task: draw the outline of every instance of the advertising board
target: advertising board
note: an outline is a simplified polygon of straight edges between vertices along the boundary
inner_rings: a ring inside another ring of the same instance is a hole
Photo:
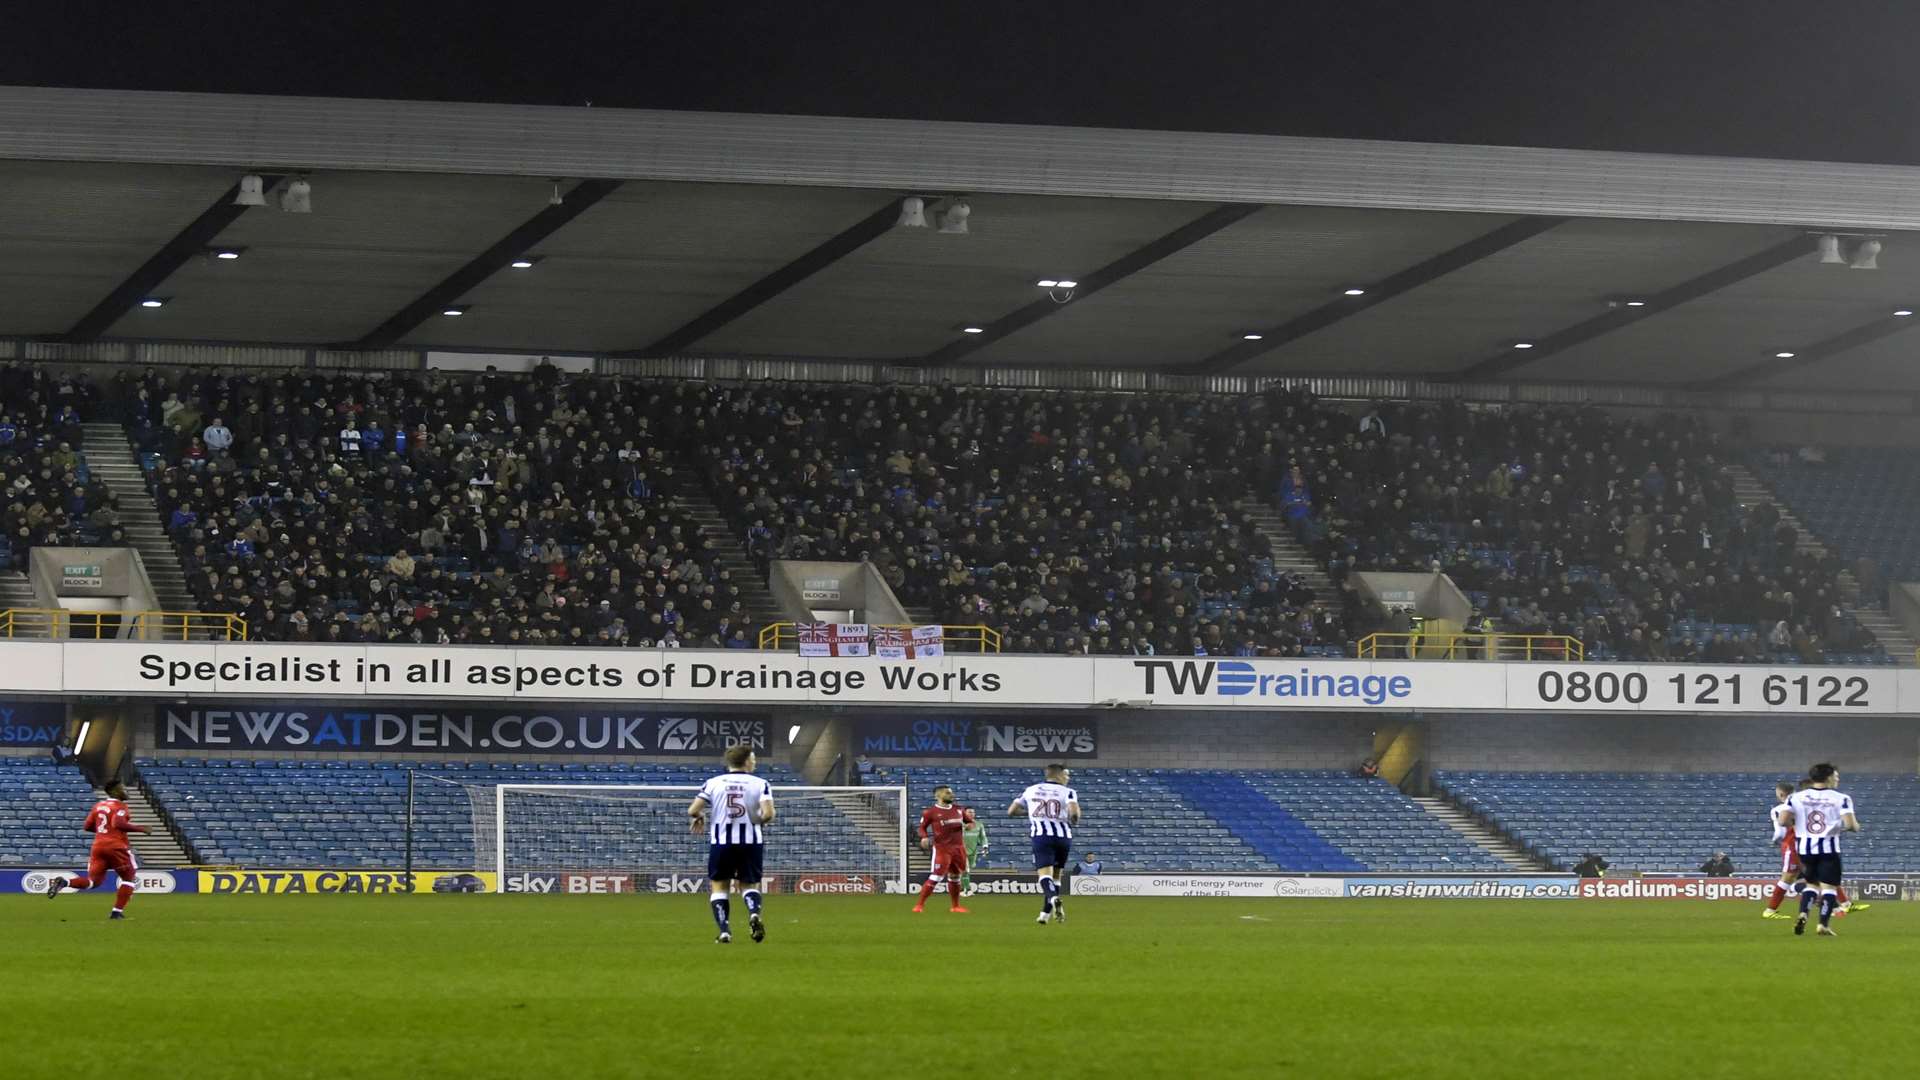
[[[400,871],[288,869],[200,870],[198,890],[205,893],[274,895],[343,894],[416,895],[492,892],[495,885],[492,871],[416,871],[410,875]]]
[[[44,748],[53,746],[60,741],[66,722],[66,705],[61,702],[0,701],[0,746]]]
[[[1469,711],[1704,713],[1772,713],[1838,716],[1920,712],[1920,669],[1723,667],[1693,665],[1529,663],[1184,657],[1047,657],[952,654],[925,660],[803,656],[763,651],[644,650],[205,642],[75,642],[0,642],[9,681],[0,691],[205,697],[364,699],[379,702],[476,699],[487,701],[676,702],[725,708],[762,703],[907,706],[1209,708],[1245,711]]]
[[[1583,899],[1728,900],[1764,901],[1774,878],[1652,877],[1626,877],[1622,878],[1579,879],[1579,896]]]
[[[71,877],[83,871],[83,866],[59,869],[24,869],[0,870],[0,894],[10,893],[45,894],[52,877]],[[138,892],[146,894],[191,893],[199,891],[199,871],[190,870],[140,870],[136,882]],[[102,883],[97,883],[91,892],[110,897],[119,884],[118,875],[110,870]],[[69,892],[63,896],[77,896],[82,894]]]
[[[363,707],[320,704],[263,702],[210,705],[167,705],[156,708],[156,746],[167,750],[313,752],[369,751],[439,753],[491,752],[516,754],[694,756],[714,758],[732,745],[748,745],[763,753],[770,748],[773,727],[764,716],[680,713],[662,710],[615,713],[595,710],[458,708],[439,711],[410,710],[398,705]]]
[[[1098,723],[1077,713],[1057,716],[981,715],[961,716],[915,712],[906,714],[861,715],[854,720],[855,746],[858,752],[881,757],[1042,757],[1052,760],[1098,758]]]
[[[1124,874],[1114,873],[1075,877],[1071,883],[1071,893],[1078,896],[1208,897],[1331,898],[1343,896],[1343,879],[1321,877],[1199,874]]]

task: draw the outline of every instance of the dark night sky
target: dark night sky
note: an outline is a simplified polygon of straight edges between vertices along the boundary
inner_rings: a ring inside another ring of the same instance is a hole
[[[2,81],[17,84],[670,108],[1227,131],[1910,163],[1920,163],[1920,65],[1911,61],[1920,33],[1920,5],[1907,0],[1401,0],[1334,0],[1314,5],[1236,0],[1104,4],[1077,0],[931,5],[744,0],[697,3],[521,3],[501,8],[423,0],[353,3],[203,0],[195,4],[35,3],[9,10]]]

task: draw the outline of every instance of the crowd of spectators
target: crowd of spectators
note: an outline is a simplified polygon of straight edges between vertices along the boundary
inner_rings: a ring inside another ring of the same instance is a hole
[[[1236,503],[1259,489],[1277,461],[1274,428],[1282,417],[1311,411],[1305,396],[1282,392],[1250,400],[1223,396],[1040,392],[943,387],[765,384],[687,388],[710,489],[761,566],[775,559],[870,560],[908,606],[923,606],[945,624],[985,624],[1002,632],[1006,651],[1121,654],[1296,655],[1316,647],[1343,652],[1348,639],[1342,612],[1319,605],[1305,581],[1272,572],[1270,543]]]
[[[1634,420],[1588,408],[1486,409],[1380,405],[1285,476],[1275,496],[1320,557],[1339,574],[1351,570],[1442,570],[1474,600],[1491,629],[1578,637],[1591,656],[1649,660],[1818,663],[1829,653],[1865,653],[1874,640],[1839,604],[1838,561],[1797,550],[1798,534],[1771,503],[1743,509],[1736,501],[1718,437],[1696,418],[1669,416]]]
[[[1007,652],[1265,656],[1345,653],[1385,616],[1348,578],[1356,570],[1444,570],[1477,604],[1476,626],[1580,637],[1592,657],[1746,662],[1867,651],[1873,640],[1839,604],[1835,562],[1808,557],[1774,507],[1737,505],[1717,437],[1694,418],[1628,418],[1591,409],[1389,404],[1347,411],[1290,388],[1243,396],[790,383],[725,384],[568,376],[545,364],[530,375],[122,370],[108,399],[148,459],[150,485],[200,608],[246,615],[253,634],[267,639],[749,647],[756,631],[716,545],[739,544],[763,572],[771,559],[870,560],[904,603],[934,621],[996,628]],[[78,460],[81,418],[104,406],[86,378],[0,364],[0,476],[8,493],[4,528],[16,566],[30,545],[113,537],[119,523],[111,497]],[[1306,580],[1274,571],[1269,542],[1243,508],[1248,497],[1269,501],[1342,587],[1338,602],[1322,603]],[[672,495],[702,482],[736,535],[709,539]]]
[[[98,406],[99,392],[91,380],[80,374],[52,375],[43,367],[0,361],[0,492],[5,492],[4,507],[0,507],[0,567],[24,571],[34,547],[124,542],[116,501],[103,484],[88,475],[82,454],[84,440],[83,421]]]
[[[712,543],[668,496],[674,473],[643,409],[614,381],[566,380],[549,365],[527,377],[292,373],[273,375],[197,372],[174,381],[154,370],[123,374],[118,389],[136,445],[157,458],[149,481],[200,608],[245,615],[252,635],[279,640],[697,647],[744,647],[750,641],[737,583],[717,563]]]

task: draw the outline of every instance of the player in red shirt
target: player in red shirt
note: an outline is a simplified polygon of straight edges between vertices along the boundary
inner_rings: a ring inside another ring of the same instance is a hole
[[[928,898],[944,879],[949,893],[952,913],[963,914],[969,911],[960,904],[960,878],[968,867],[962,834],[965,827],[975,820],[972,809],[955,806],[953,789],[943,785],[934,789],[935,804],[924,810],[918,829],[923,849],[932,849],[932,859],[929,876],[921,888],[914,912],[921,913]]]
[[[51,900],[67,887],[82,892],[104,882],[106,873],[111,868],[118,876],[120,881],[110,919],[124,919],[126,906],[136,888],[138,865],[127,839],[130,833],[150,833],[150,827],[131,823],[124,785],[114,780],[105,786],[106,798],[95,804],[86,819],[84,829],[94,835],[87,876],[70,878],[55,877],[49,884],[47,895]]]

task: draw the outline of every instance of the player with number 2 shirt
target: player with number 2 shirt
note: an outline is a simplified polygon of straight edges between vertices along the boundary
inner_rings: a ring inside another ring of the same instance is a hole
[[[66,889],[85,891],[105,882],[107,873],[110,869],[120,878],[115,901],[109,919],[125,919],[125,908],[136,888],[138,865],[126,836],[134,833],[145,834],[151,832],[150,827],[131,823],[125,787],[116,779],[103,788],[107,797],[96,803],[88,815],[83,828],[94,836],[86,876],[52,878],[46,891],[50,900]]]

